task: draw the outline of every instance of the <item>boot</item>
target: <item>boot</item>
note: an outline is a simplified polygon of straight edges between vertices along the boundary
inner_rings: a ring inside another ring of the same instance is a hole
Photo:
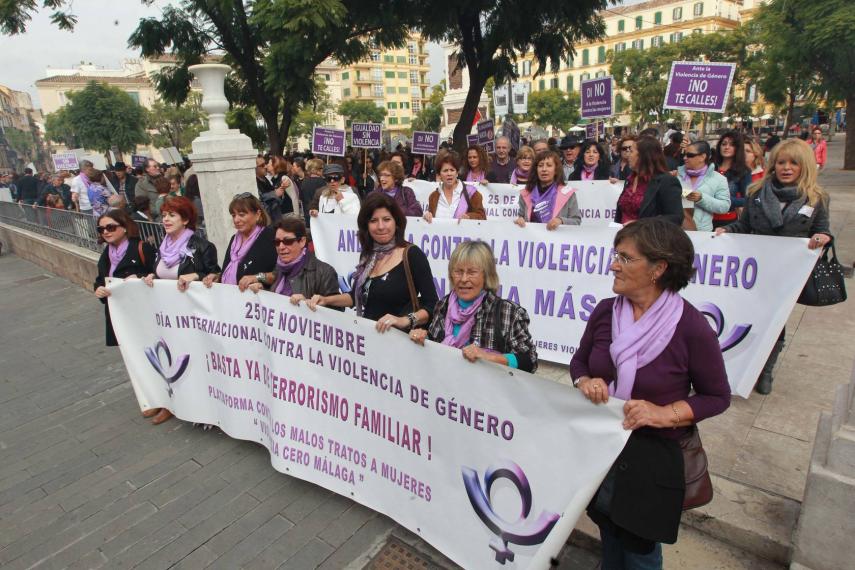
[[[760,394],[765,395],[771,393],[772,389],[773,377],[772,373],[780,353],[784,346],[784,341],[777,340],[762,370],[759,378],[755,387],[755,391]]]
[[[162,408],[160,411],[150,422],[154,425],[158,425],[166,421],[167,421],[173,417],[173,415],[170,410],[166,408]]]

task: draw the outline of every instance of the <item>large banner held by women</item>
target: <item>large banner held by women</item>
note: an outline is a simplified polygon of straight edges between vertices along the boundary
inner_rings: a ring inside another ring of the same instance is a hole
[[[529,224],[523,229],[506,220],[469,221],[435,220],[430,224],[419,218],[409,218],[405,237],[424,251],[430,261],[438,293],[441,297],[451,291],[447,267],[451,253],[460,241],[478,239],[491,244],[497,260],[502,296],[520,304],[528,311],[539,357],[553,362],[568,363],[576,351],[590,313],[600,300],[613,296],[610,263],[616,227],[560,227],[555,231],[547,231],[544,224]],[[807,239],[727,234],[717,237],[707,232],[687,232],[694,244],[697,273],[694,282],[681,294],[707,316],[718,336],[733,391],[744,397],[748,396],[816,261],[817,254],[807,248]],[[327,215],[313,219],[312,232],[318,257],[334,266],[344,288],[358,260],[358,243],[355,217]]]
[[[318,484],[389,516],[442,551],[464,568],[548,568],[550,558],[560,551],[580,515],[629,436],[622,428],[622,401],[596,407],[570,387],[493,364],[466,362],[459,350],[439,345],[417,346],[401,331],[377,333],[372,322],[323,308],[316,312],[291,305],[286,297],[269,293],[242,293],[234,286],[192,284],[186,293],[177,292],[174,281],[163,280],[148,288],[140,281],[111,283],[110,311],[123,356],[141,407],[167,407],[183,420],[217,425],[231,437],[259,442],[268,449],[274,469]]]

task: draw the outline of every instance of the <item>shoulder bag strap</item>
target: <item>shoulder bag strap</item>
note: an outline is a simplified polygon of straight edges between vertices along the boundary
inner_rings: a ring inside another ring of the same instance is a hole
[[[138,253],[143,267],[145,267],[146,263],[145,255],[144,254],[142,240],[141,240],[139,241],[138,242]]]
[[[472,210],[471,197],[470,197],[468,189],[466,185],[464,183],[463,188],[463,196],[466,202],[467,206],[467,213]]]
[[[403,256],[403,261],[407,283],[412,306],[412,312],[417,312],[420,308],[418,297],[416,290],[408,257],[410,249],[414,244],[408,244],[405,249]]]

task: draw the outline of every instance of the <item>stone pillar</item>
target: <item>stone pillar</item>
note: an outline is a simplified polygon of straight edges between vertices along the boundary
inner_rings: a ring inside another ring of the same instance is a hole
[[[855,536],[855,371],[849,385],[838,386],[833,411],[821,413],[807,479],[804,499],[795,535],[793,556],[791,570],[836,570],[853,567],[853,551],[852,541]]]
[[[219,260],[222,261],[228,242],[235,230],[227,207],[234,195],[248,192],[257,196],[257,187],[255,181],[255,158],[257,154],[249,138],[236,129],[229,129],[225,121],[225,113],[228,109],[228,103],[224,93],[224,80],[231,67],[221,64],[200,64],[188,68],[201,82],[203,94],[201,106],[209,115],[209,130],[203,132],[192,143],[193,153],[190,157],[198,179],[208,238],[216,246]]]

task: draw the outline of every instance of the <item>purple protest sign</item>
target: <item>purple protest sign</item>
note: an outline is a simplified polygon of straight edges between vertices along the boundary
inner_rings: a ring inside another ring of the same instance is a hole
[[[352,123],[352,146],[359,148],[381,148],[382,144],[381,140],[382,136],[382,125],[375,123]]]
[[[466,136],[467,142],[467,147],[471,146],[479,144],[478,143],[478,135],[476,134],[471,134]]]
[[[605,121],[598,121],[597,126],[597,134],[599,138],[601,138],[605,136]]]
[[[313,130],[312,143],[312,152],[316,154],[335,156],[344,156],[345,152],[346,131],[342,130],[320,127],[315,126]]]
[[[51,155],[55,170],[57,171],[68,170],[66,171],[77,170],[79,167],[77,156],[74,152],[67,152],[63,153],[57,153]]]
[[[581,116],[584,118],[598,118],[609,117],[613,115],[613,82],[611,76],[596,78],[581,82]]]
[[[132,168],[143,167],[144,169],[148,157],[143,155],[131,155],[131,164]]]
[[[695,62],[676,61],[672,63],[665,99],[664,107],[668,109],[720,113],[725,111],[731,85],[735,71],[735,63]]]
[[[585,125],[585,135],[586,139],[595,139],[597,134],[597,122],[592,122],[594,123],[589,123]]]
[[[477,125],[477,132],[478,144],[482,146],[487,153],[495,153],[495,127],[493,119],[488,119],[479,122]]]
[[[435,155],[438,153],[440,134],[436,132],[429,132],[413,131],[413,138],[412,151],[414,154]]]

